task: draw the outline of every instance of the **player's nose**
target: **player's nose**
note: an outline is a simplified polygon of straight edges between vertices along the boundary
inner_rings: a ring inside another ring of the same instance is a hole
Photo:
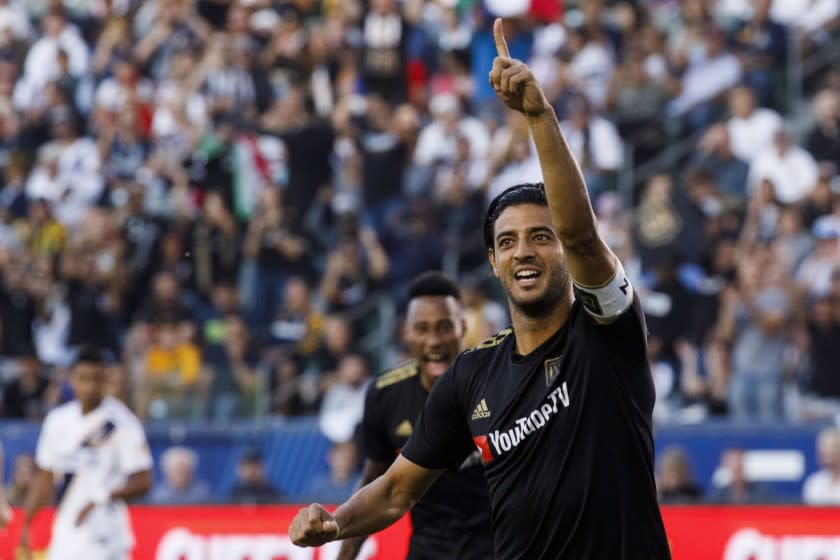
[[[515,259],[520,261],[530,259],[535,256],[535,251],[533,246],[529,240],[525,239],[516,244],[516,247],[513,255]]]

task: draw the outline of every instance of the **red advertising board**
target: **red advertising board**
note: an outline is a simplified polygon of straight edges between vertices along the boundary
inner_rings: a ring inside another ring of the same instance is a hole
[[[662,508],[674,560],[840,560],[840,508],[772,507],[726,507],[687,506]],[[134,556],[134,560],[334,560],[339,546],[335,543],[318,550],[293,548],[286,531],[299,506],[196,506],[192,507],[134,507],[130,513],[138,543]],[[368,540],[359,558],[365,560],[393,560],[404,558],[410,528],[406,517],[399,523]],[[17,510],[14,524],[0,532],[0,560],[12,560],[14,547],[19,536],[21,512]],[[51,514],[45,512],[38,516],[32,535],[34,549],[43,551],[47,543]],[[43,554],[36,554],[33,560],[41,560]]]
[[[137,543],[133,556],[134,560],[335,560],[340,543],[331,543],[319,549],[303,549],[293,546],[286,531],[300,506],[139,506],[131,508],[131,520]],[[405,556],[410,528],[408,518],[404,517],[397,524],[367,540],[359,555],[359,560],[391,560]],[[21,511],[17,510],[13,524],[5,530],[0,530],[0,560],[17,560],[14,554],[20,533]],[[38,516],[31,532],[32,548],[37,551],[32,560],[41,560],[48,541],[51,514],[45,511]]]

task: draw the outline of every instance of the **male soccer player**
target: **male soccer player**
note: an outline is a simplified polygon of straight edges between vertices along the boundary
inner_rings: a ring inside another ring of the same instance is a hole
[[[525,115],[537,149],[545,185],[517,185],[499,195],[489,207],[483,229],[489,260],[507,295],[513,326],[461,356],[436,384],[408,443],[387,473],[354,495],[332,515],[316,504],[298,513],[290,529],[292,541],[300,545],[313,545],[381,530],[409,509],[446,466],[478,448],[481,452],[491,497],[496,558],[500,560],[659,560],[671,558],[655,494],[651,424],[655,392],[646,357],[646,330],[640,306],[619,262],[600,237],[582,176],[561,133],[554,112],[526,65],[509,57],[500,20],[494,26],[498,54],[489,77],[498,97],[509,107]],[[475,417],[479,405],[490,412],[489,417]]]
[[[380,376],[368,389],[362,426],[362,436],[366,458],[361,485],[368,484],[386,472],[408,439],[432,387],[461,351],[461,342],[465,334],[466,324],[459,288],[447,277],[440,272],[427,272],[417,277],[409,286],[404,335],[413,360]],[[408,556],[412,560],[485,560],[493,557],[493,542],[490,523],[490,508],[487,486],[477,451],[462,464],[445,471],[411,510],[412,532]],[[337,560],[354,560],[365,538],[361,537],[343,541]]]
[[[129,558],[134,542],[124,500],[145,495],[152,485],[152,460],[141,423],[130,410],[117,400],[105,395],[107,383],[105,361],[98,348],[80,348],[71,372],[71,384],[76,399],[51,411],[44,420],[36,451],[37,473],[26,504],[21,546],[25,550],[29,549],[28,535],[31,522],[36,512],[49,498],[54,482],[59,482],[58,502],[47,560],[119,560]]]

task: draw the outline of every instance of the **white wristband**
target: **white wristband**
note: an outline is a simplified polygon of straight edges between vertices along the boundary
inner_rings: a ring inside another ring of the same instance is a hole
[[[582,285],[576,282],[574,284],[578,291],[581,302],[586,312],[597,319],[604,320],[614,319],[621,315],[633,304],[633,289],[620,262],[616,258],[616,267],[614,275],[608,282],[596,287]]]

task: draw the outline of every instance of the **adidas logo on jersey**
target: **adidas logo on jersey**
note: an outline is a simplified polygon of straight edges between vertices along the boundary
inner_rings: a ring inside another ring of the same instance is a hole
[[[471,417],[472,420],[476,420],[480,419],[489,418],[491,414],[487,405],[485,399],[482,399],[475,409]]]

